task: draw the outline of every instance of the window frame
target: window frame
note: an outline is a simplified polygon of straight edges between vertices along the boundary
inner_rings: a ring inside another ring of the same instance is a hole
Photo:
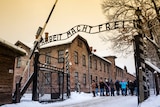
[[[83,74],[83,83],[85,86],[87,81],[86,74]]]
[[[22,63],[21,57],[17,57],[17,59],[16,68],[20,68],[21,67],[21,63]]]
[[[97,60],[96,59],[94,60],[95,70],[97,70]]]
[[[64,61],[64,50],[58,50],[58,63],[63,63]]]
[[[47,64],[51,64],[51,53],[49,51],[47,54],[46,52],[45,59],[45,63]]]
[[[86,66],[86,56],[84,55],[82,55],[82,65],[85,66]]]
[[[44,76],[45,74],[45,78],[43,79],[45,79],[44,84],[46,85],[50,85],[51,81],[51,73],[49,72],[45,72]]]
[[[78,39],[77,47],[78,46],[82,48],[83,47],[83,43],[82,40]]]
[[[78,64],[78,52],[76,51],[74,51],[74,63],[77,64]]]
[[[92,58],[93,57],[89,56],[89,65],[91,69],[92,67]]]

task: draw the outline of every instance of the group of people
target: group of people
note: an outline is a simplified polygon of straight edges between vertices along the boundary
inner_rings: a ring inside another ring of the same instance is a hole
[[[114,83],[112,80],[108,81],[107,78],[104,82],[101,78],[99,82],[100,83],[96,82],[98,81],[92,80],[92,85],[91,85],[93,96],[93,97],[98,96],[98,91],[100,94],[100,96],[105,96],[105,95],[107,96],[112,95],[110,96],[115,96],[115,92],[116,90],[116,94],[119,95],[120,95],[121,92],[121,95],[125,96],[127,95],[127,91],[129,90],[129,94],[132,95],[134,95],[134,90],[136,95],[137,95],[137,85],[136,80],[134,81],[130,81],[132,80],[127,81],[121,80],[123,81],[116,80]]]

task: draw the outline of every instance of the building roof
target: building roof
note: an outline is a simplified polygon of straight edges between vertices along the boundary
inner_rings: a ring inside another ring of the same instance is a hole
[[[33,43],[28,43],[21,41],[18,40],[15,44],[17,47],[20,43],[21,44],[25,46],[30,49],[31,49],[32,46],[33,48]]]
[[[16,53],[16,54],[21,56],[26,55],[27,52],[23,49],[19,47],[14,45],[15,44],[10,44],[12,43],[8,42],[5,40],[1,38],[0,39],[0,45],[4,46],[5,47],[10,49]]]
[[[45,43],[44,44],[40,44],[40,47],[41,49],[55,46],[61,45],[70,44],[77,38],[81,39],[85,44],[90,55],[90,53],[91,53],[87,40],[82,37],[83,36],[78,35],[74,35],[66,39],[58,41],[54,41]]]
[[[103,57],[101,57],[97,55],[94,53],[92,53],[93,55],[105,61],[106,61],[111,64],[112,62]]]
[[[40,44],[40,48],[46,48],[54,46],[62,45],[72,43],[72,42],[77,36],[78,35],[74,35],[66,39],[62,40],[49,42],[49,39],[48,42],[41,41],[43,42]],[[78,36],[80,36],[79,34]],[[50,35],[50,37],[51,37],[51,36]]]
[[[146,63],[147,67],[152,68],[150,69],[155,70],[152,72],[157,71],[159,73],[160,73],[160,69],[150,62],[145,60],[145,65]]]
[[[48,39],[48,42],[44,42],[44,40],[40,43],[40,47],[41,49],[46,48],[52,47],[55,46],[69,44],[73,42],[77,37],[81,39],[81,41],[82,39],[85,44],[86,44],[88,52],[90,53],[88,54],[92,54],[97,57],[105,61],[106,61],[111,64],[111,61],[107,60],[105,57],[101,57],[95,53],[92,53],[90,50],[87,40],[82,37],[83,36],[77,35],[73,35],[69,37],[69,38],[56,41],[51,41],[51,43]],[[32,44],[34,43],[27,43],[19,41],[18,40],[15,44],[21,43],[31,49],[32,49],[34,45]],[[118,67],[119,69],[123,69],[122,68],[116,65],[116,67]],[[117,58],[116,56],[112,56],[112,57]],[[51,36],[53,35],[49,36],[49,37],[53,37]]]

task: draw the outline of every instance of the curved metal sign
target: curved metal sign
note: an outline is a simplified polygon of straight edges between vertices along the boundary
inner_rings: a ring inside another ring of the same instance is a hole
[[[78,32],[83,32],[87,33],[92,34],[98,33],[111,30],[122,28],[126,28],[133,27],[131,28],[135,27],[135,20],[127,20],[123,21],[120,21],[110,22],[94,26],[86,25],[83,24],[75,26],[66,32],[64,33],[52,35],[48,37],[48,41],[46,43],[44,39],[42,41],[40,45],[44,45],[49,43],[52,42],[57,41],[64,40],[69,38]]]

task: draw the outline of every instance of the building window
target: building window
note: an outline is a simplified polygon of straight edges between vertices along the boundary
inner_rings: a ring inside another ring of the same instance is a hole
[[[82,55],[82,62],[83,66],[86,66],[86,59],[85,55]]]
[[[92,75],[90,75],[90,83],[92,83]]]
[[[97,60],[94,60],[95,70],[97,70]]]
[[[106,72],[106,66],[104,62],[104,72]]]
[[[83,74],[83,84],[86,85],[86,74]]]
[[[17,66],[15,67],[20,68],[21,66],[21,57],[17,57]]]
[[[63,63],[64,61],[64,50],[59,50],[58,53],[58,61],[59,63]]]
[[[90,55],[89,57],[90,61],[89,59],[89,65],[91,69],[92,67],[92,57]]]
[[[75,82],[79,81],[78,80],[78,72],[75,72]]]
[[[78,52],[75,51],[74,54],[74,60],[75,64],[78,64]]]
[[[123,71],[122,73],[122,79],[124,76]]]
[[[98,82],[98,77],[96,75],[96,82]]]
[[[83,42],[79,39],[78,40],[78,46],[81,47],[83,46]]]
[[[58,79],[58,84],[61,83],[59,84],[63,84],[63,74],[61,72],[59,76],[61,77],[59,78]]]
[[[108,74],[110,73],[109,64],[107,64],[107,68]]]
[[[45,73],[45,79],[44,77],[45,81],[45,85],[49,85],[51,82],[51,74],[49,73]]]
[[[51,64],[51,58],[50,53],[46,53],[45,58],[45,63],[47,64]]]
[[[102,71],[102,64],[100,60],[100,71]]]
[[[120,76],[119,75],[119,70],[117,70],[116,73],[116,77]]]

